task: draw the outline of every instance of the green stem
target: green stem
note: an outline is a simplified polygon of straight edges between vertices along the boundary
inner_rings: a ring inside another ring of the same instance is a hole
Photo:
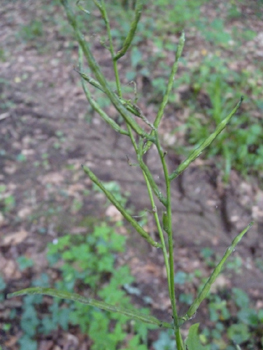
[[[154,193],[163,205],[165,206],[167,205],[167,201],[165,197],[163,196],[156,183],[149,169],[142,159],[142,154],[141,156],[140,152],[137,154],[137,158],[140,166],[143,171],[147,177],[148,180]]]
[[[215,131],[196,149],[192,152],[186,160],[180,164],[176,170],[169,176],[170,180],[172,180],[179,176],[203,151],[203,150],[209,146],[218,135],[226,126],[230,120],[231,118],[236,112],[240,106],[243,100],[243,97],[241,97],[240,100],[236,106],[227,117],[223,120],[221,122],[217,127]]]
[[[168,169],[165,160],[165,154],[162,149],[160,144],[158,134],[156,130],[155,135],[156,141],[156,145],[162,164],[165,180],[166,185],[166,189],[167,205],[166,203],[167,214],[166,231],[168,235],[169,264],[170,280],[170,294],[172,309],[174,325],[174,329],[177,347],[179,350],[184,350],[184,345],[180,331],[179,326],[180,328],[179,320],[176,303],[175,289],[174,274],[175,274],[174,269],[174,249],[173,245],[174,245],[172,225],[172,214],[171,193],[171,189]]]
[[[146,183],[149,196],[152,208],[153,213],[157,227],[162,246],[162,250],[164,258],[166,269],[167,277],[168,281],[168,285],[170,298],[171,298],[171,293],[170,295],[171,289],[170,274],[170,270],[168,256],[167,250],[162,228],[160,224],[160,222],[157,209],[155,204],[151,187],[147,177],[145,173],[143,171],[143,175]]]
[[[126,220],[130,222],[130,223],[142,237],[148,241],[151,245],[158,248],[162,246],[158,243],[159,242],[154,241],[144,229],[139,225],[137,221],[132,218],[125,209],[117,200],[113,194],[106,189],[96,176],[88,167],[83,165],[83,167],[82,165],[84,171],[95,184],[103,191],[106,196],[115,207],[119,210]]]

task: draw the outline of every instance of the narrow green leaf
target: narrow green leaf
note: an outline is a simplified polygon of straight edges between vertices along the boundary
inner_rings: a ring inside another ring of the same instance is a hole
[[[95,299],[84,297],[78,294],[61,291],[55,289],[49,288],[36,287],[38,288],[29,288],[18,291],[7,295],[8,298],[29,294],[42,294],[63,299],[71,300],[99,308],[106,311],[115,312],[125,315],[131,319],[149,324],[155,325],[159,327],[168,328],[172,329],[173,327],[171,323],[163,322],[152,316],[142,314],[136,311],[126,309],[109,304]]]
[[[187,350],[208,350],[209,348],[209,346],[203,346],[200,341],[198,334],[199,323],[195,323],[197,324],[192,325],[189,330],[188,336],[186,340],[186,342]]]

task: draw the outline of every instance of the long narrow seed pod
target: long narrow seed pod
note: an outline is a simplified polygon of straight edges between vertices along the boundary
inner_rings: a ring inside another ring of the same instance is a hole
[[[172,180],[179,176],[198,156],[202,153],[204,149],[208,147],[227,125],[231,118],[236,112],[239,108],[243,100],[243,97],[241,97],[240,100],[235,107],[227,117],[221,121],[221,122],[217,127],[216,129],[202,144],[190,154],[188,158],[180,164],[176,170],[170,174],[169,178]]]

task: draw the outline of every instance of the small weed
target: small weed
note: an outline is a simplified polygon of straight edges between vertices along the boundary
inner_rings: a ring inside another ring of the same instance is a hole
[[[0,47],[0,60],[1,62],[5,62],[6,60],[6,53],[4,49]]]
[[[202,332],[201,338],[203,342],[211,344],[211,350],[227,350],[236,349],[229,344],[239,344],[241,348],[252,349],[260,348],[263,344],[262,329],[261,324],[262,326],[263,313],[261,309],[257,311],[250,307],[250,300],[248,295],[242,290],[234,287],[231,292],[225,290],[218,293],[217,294],[211,293],[208,299],[209,319],[213,323],[212,330],[204,328]],[[235,308],[235,313],[233,309],[233,304]]]
[[[37,20],[33,20],[32,22],[27,25],[22,26],[19,31],[19,34],[22,39],[23,40],[27,42],[36,40],[43,36],[44,32],[43,28],[43,24],[42,22]]]
[[[208,136],[213,128],[221,122],[227,112],[229,105],[231,99],[239,93],[240,85],[243,81],[242,77],[234,72],[229,71],[226,64],[216,56],[211,58],[205,58],[203,64],[199,66],[197,71],[193,72],[191,85],[192,87],[192,92],[187,103],[192,112],[186,122],[188,130],[186,134],[187,143],[200,145]],[[261,140],[261,136],[263,132],[263,125],[259,119],[256,124],[246,113],[241,111],[240,115],[233,117],[231,125],[223,132],[219,135],[214,144],[214,147],[207,151],[206,157],[211,158],[221,155],[223,156],[223,160],[217,162],[217,166],[224,169],[223,181],[228,182],[231,169],[234,168],[240,172],[244,177],[250,174],[256,174],[263,170],[263,148]],[[187,153],[177,146],[176,150],[180,153]]]
[[[17,261],[20,271],[23,271],[30,267],[32,267],[34,264],[33,260],[24,256],[21,256],[17,258]]]
[[[4,193],[5,191],[5,187],[3,184],[0,189],[0,207],[2,207],[2,209],[3,213],[7,213],[13,210],[15,206],[16,203],[15,198],[12,194]]]

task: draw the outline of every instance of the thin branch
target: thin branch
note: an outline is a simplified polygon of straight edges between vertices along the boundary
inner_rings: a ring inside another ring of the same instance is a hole
[[[159,133],[155,132],[156,141],[156,145],[162,164],[164,175],[166,187],[166,193],[167,203],[166,207],[167,211],[166,216],[167,214],[166,221],[166,230],[168,237],[169,264],[170,280],[170,295],[175,329],[179,329],[179,320],[178,316],[176,302],[175,291],[174,274],[175,276],[174,267],[174,243],[172,225],[172,213],[171,194],[171,190],[168,170],[167,165],[165,159],[165,155],[161,147],[159,140],[158,134]]]

